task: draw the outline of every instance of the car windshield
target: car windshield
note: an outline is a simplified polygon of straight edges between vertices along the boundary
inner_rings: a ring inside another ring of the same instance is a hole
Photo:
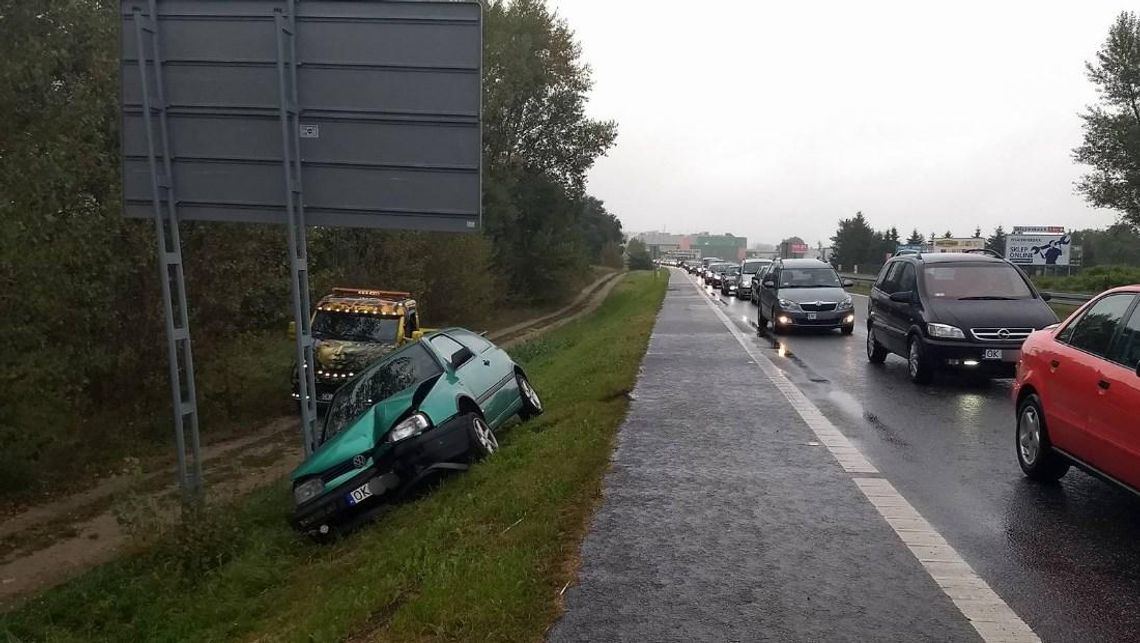
[[[780,271],[780,288],[808,288],[831,287],[842,287],[836,271],[830,268],[785,268]]]
[[[940,299],[975,300],[1013,300],[1033,298],[1033,293],[1019,272],[1011,266],[1001,263],[971,264],[929,265],[923,270],[923,284],[927,293],[932,297]]]
[[[443,372],[436,360],[421,344],[417,343],[395,353],[371,367],[362,374],[339,389],[330,405],[320,440],[321,444],[331,439],[370,410],[376,404]]]
[[[312,334],[314,338],[384,343],[388,344],[395,343],[399,330],[399,317],[382,317],[367,314],[321,311],[316,314],[313,321]]]
[[[764,262],[750,262],[744,264],[743,273],[748,274],[754,274],[758,272],[765,264]]]

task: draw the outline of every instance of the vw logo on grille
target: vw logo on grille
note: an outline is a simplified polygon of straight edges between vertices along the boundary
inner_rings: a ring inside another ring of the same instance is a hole
[[[352,463],[354,467],[358,469],[364,467],[366,463],[366,457],[363,455],[358,455],[353,458]]]
[[[1012,333],[1007,329],[1003,328],[998,331],[997,335],[1002,339],[1008,339]]]

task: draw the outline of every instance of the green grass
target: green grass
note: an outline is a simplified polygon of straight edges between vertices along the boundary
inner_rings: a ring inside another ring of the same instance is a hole
[[[422,499],[393,508],[381,521],[331,546],[314,546],[295,535],[284,523],[289,507],[286,483],[257,492],[236,507],[210,510],[181,535],[164,535],[141,552],[102,567],[40,597],[0,619],[0,639],[68,641],[298,640],[403,640],[512,641],[539,640],[558,614],[558,592],[573,576],[578,547],[599,494],[617,428],[627,411],[627,392],[632,388],[667,281],[645,273],[627,276],[597,312],[512,351],[543,395],[547,414],[533,421],[508,428],[500,438],[504,448],[487,462],[449,480]]]

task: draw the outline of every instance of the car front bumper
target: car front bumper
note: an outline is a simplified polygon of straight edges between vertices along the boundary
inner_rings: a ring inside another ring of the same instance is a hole
[[[783,327],[826,328],[839,328],[855,325],[855,315],[853,310],[838,311],[803,312],[779,311],[776,314],[774,322]]]
[[[471,447],[466,416],[458,416],[440,426],[398,443],[374,460],[372,464],[351,477],[326,490],[322,495],[296,507],[289,519],[294,528],[306,534],[325,535],[333,528],[350,522],[410,488],[429,474],[443,469],[458,470],[465,469]],[[349,503],[349,494],[367,484],[372,496],[355,505]]]
[[[1017,362],[1020,358],[1021,342],[986,342],[928,339],[926,341],[926,351],[928,359],[938,367],[967,371],[1002,377],[1011,377],[1015,374]],[[986,356],[986,351],[998,351],[998,357]]]

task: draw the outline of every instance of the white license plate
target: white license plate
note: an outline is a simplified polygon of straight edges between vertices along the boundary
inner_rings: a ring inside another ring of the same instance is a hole
[[[1000,349],[984,349],[983,354],[983,360],[1003,360],[1003,351]]]
[[[817,314],[815,313],[807,313],[807,319],[810,320],[816,320],[817,318]]]
[[[368,498],[374,496],[368,484],[366,484],[348,493],[346,498],[350,506],[358,504]]]
[[[322,393],[318,396],[318,400],[322,402],[326,402],[331,401],[334,395],[333,393]]]

